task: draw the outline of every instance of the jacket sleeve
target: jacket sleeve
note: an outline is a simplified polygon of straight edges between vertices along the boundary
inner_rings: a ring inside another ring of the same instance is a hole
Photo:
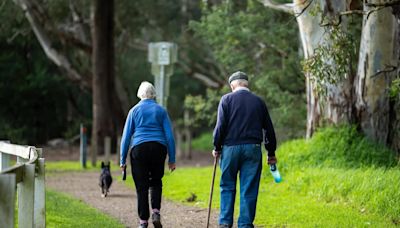
[[[218,106],[217,119],[213,134],[213,140],[214,150],[217,151],[221,151],[222,147],[222,144],[225,137],[226,132],[227,120],[226,115],[227,117],[226,102],[226,101],[224,97],[222,97]]]
[[[134,124],[133,115],[133,111],[131,110],[128,114],[125,124],[123,132],[121,139],[120,154],[120,165],[125,165],[126,163],[126,159],[130,144],[131,138],[135,128]]]
[[[265,103],[263,101],[264,111],[265,112],[264,117],[265,117],[263,122],[264,138],[265,147],[268,152],[268,156],[275,156],[276,144],[276,138],[274,128],[269,114],[268,109]]]
[[[175,144],[173,132],[171,125],[171,123],[167,112],[165,110],[164,114],[165,113],[163,120],[163,126],[164,132],[167,142],[167,147],[169,160],[167,161],[170,163],[175,163]]]

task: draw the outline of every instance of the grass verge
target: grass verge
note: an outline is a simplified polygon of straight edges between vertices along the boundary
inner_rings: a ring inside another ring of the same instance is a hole
[[[354,128],[343,127],[341,128],[329,128],[318,131],[311,140],[296,140],[285,143],[279,147],[277,154],[279,161],[278,165],[284,180],[281,184],[274,184],[265,164],[263,171],[255,223],[262,226],[317,227],[393,227],[400,226],[400,167],[397,159],[393,152],[381,145],[372,143],[358,134]],[[171,174],[167,172],[164,178],[164,196],[173,200],[206,208],[210,186],[212,167],[192,168],[179,169]],[[214,207],[218,207],[219,201],[219,181],[217,177],[214,198]],[[198,197],[194,202],[187,202],[192,192]],[[236,202],[236,215],[238,211],[238,202]]]
[[[88,164],[86,169],[82,167],[80,162],[78,161],[46,161],[45,165],[46,173],[59,172],[70,172],[99,171],[101,162],[95,167],[94,167],[89,164]],[[111,163],[111,170],[115,169],[119,169],[119,167],[112,162]]]
[[[91,207],[80,201],[72,198],[64,194],[59,193],[52,190],[46,190],[46,222],[47,227],[66,227],[64,228],[73,227],[84,227],[88,228],[91,227],[95,228],[100,227],[126,227],[119,222],[115,219],[109,216],[102,213],[96,209]]]

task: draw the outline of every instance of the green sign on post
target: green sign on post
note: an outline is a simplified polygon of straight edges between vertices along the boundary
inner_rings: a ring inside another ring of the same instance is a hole
[[[169,91],[170,79],[173,73],[173,64],[177,62],[177,51],[178,47],[175,43],[167,42],[156,42],[154,43],[149,43],[148,48],[148,61],[152,64],[151,71],[155,78],[154,83],[157,95],[157,102],[166,108],[167,106],[167,99],[169,95]]]

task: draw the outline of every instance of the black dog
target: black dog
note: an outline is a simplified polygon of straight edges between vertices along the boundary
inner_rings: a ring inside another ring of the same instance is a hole
[[[109,189],[112,183],[112,178],[110,170],[110,161],[106,166],[103,161],[101,164],[101,169],[100,182],[99,184],[102,190],[102,197],[106,197],[109,191]]]

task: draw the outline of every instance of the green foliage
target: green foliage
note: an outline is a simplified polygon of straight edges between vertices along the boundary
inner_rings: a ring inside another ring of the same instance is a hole
[[[178,43],[179,61],[192,67],[189,62],[194,62],[202,66],[202,61],[205,51],[201,49],[200,41],[192,36],[187,30],[187,19],[198,20],[200,13],[199,2],[195,1],[190,1],[186,3],[186,13],[181,12],[183,2],[179,0],[163,1],[156,1],[138,0],[136,1],[115,1],[116,10],[115,33],[122,40],[116,41],[116,67],[117,75],[121,77],[124,88],[127,92],[130,98],[129,103],[133,107],[139,100],[136,96],[137,89],[141,81],[154,82],[154,77],[150,72],[151,66],[147,59],[147,43],[152,42],[165,41]],[[176,63],[173,75],[170,79],[170,94],[168,98],[168,109],[171,119],[176,120],[182,118],[183,113],[184,99],[187,94],[203,94],[206,88],[196,80],[189,76],[187,72]]]
[[[199,152],[208,152],[212,151],[213,147],[213,139],[212,132],[205,132],[198,137],[193,140],[192,143],[192,147],[194,151]]]
[[[15,143],[37,143],[45,141],[50,137],[54,137],[64,130],[64,124],[66,121],[66,101],[67,91],[65,86],[66,82],[56,74],[52,68],[47,66],[40,50],[36,45],[27,44],[19,46],[5,46],[0,44],[5,52],[0,53],[0,71],[2,72],[0,76],[0,99],[2,102],[2,107],[0,110],[0,134],[2,138],[8,139]],[[31,62],[25,60],[27,54],[36,61]]]
[[[231,73],[237,70],[245,71],[250,76],[250,88],[264,99],[267,104],[279,136],[282,140],[302,135],[305,123],[305,111],[304,78],[300,73],[298,61],[298,36],[296,26],[285,14],[266,8],[258,2],[251,0],[244,11],[233,12],[226,2],[208,11],[206,9],[200,22],[192,21],[190,25],[197,36],[202,38],[211,49],[216,61]],[[199,115],[212,117],[212,114],[201,114]],[[208,97],[204,99],[205,103],[209,101]],[[224,75],[225,80],[229,75]]]
[[[400,94],[400,75],[398,78],[392,81],[392,84],[389,90],[389,96],[392,98],[394,98]]]
[[[395,153],[381,144],[376,144],[367,138],[358,133],[355,127],[343,127],[339,128],[333,127],[329,128],[321,129],[314,135],[312,139],[308,141],[302,140],[296,140],[283,144],[279,149],[278,153],[285,157],[290,156],[285,159],[289,162],[288,166],[294,166],[303,162],[306,161],[308,165],[327,167],[352,168],[375,167],[389,168],[397,165],[397,161]],[[290,151],[291,153],[287,154],[284,152],[280,153],[280,151]],[[301,151],[301,153],[296,153],[296,151]]]
[[[321,130],[310,140],[296,140],[284,143],[276,152],[278,159],[278,166],[283,177],[283,182],[279,184],[274,183],[266,165],[264,165],[260,189],[256,218],[256,224],[262,226],[317,227],[394,227],[400,223],[400,194],[396,185],[400,180],[400,167],[397,163],[394,153],[383,146],[374,144],[358,134],[354,128],[345,127],[341,128],[329,128]],[[198,169],[192,168],[177,169],[174,173],[167,173],[164,178],[164,196],[177,201],[204,207],[208,205],[209,184],[211,180],[212,167]],[[216,185],[214,196],[214,207],[218,207],[219,203],[218,185],[220,173],[217,173]],[[197,201],[192,203],[185,202],[192,192],[197,195]],[[238,198],[237,198],[235,211],[238,211]]]
[[[352,69],[350,68],[352,60],[356,50],[355,43],[350,33],[344,32],[340,26],[329,26],[326,31],[328,35],[325,41],[314,50],[314,54],[310,57],[302,61],[302,64],[304,72],[309,75],[310,79],[315,82],[317,86],[316,88],[319,93],[326,96],[327,90],[327,86],[330,84],[336,84],[344,79],[349,74]]]
[[[115,219],[110,217],[91,207],[78,200],[72,198],[64,194],[58,193],[52,190],[46,190],[46,226],[49,227],[91,227],[95,228],[100,227],[126,227]]]
[[[222,95],[222,91],[227,91],[228,90],[221,90],[221,91],[208,89],[207,90],[205,97],[198,95],[197,96],[187,95],[184,102],[184,107],[190,111],[193,116],[188,124],[192,127],[199,127],[201,123],[206,123],[208,127],[215,124],[217,116],[217,109],[220,98]]]
[[[22,11],[13,1],[4,1],[1,5],[0,21],[8,21],[0,25],[0,47],[2,51],[0,55],[0,99],[1,103],[0,116],[0,138],[10,140],[14,143],[35,145],[43,143],[50,139],[63,136],[65,131],[69,130],[68,124],[75,121],[87,120],[91,113],[91,104],[87,94],[83,93],[63,77],[56,66],[47,59]],[[69,108],[67,103],[72,97],[77,103]],[[68,3],[59,5],[57,0],[58,9],[68,7]],[[76,135],[79,131],[71,132],[66,135]]]

